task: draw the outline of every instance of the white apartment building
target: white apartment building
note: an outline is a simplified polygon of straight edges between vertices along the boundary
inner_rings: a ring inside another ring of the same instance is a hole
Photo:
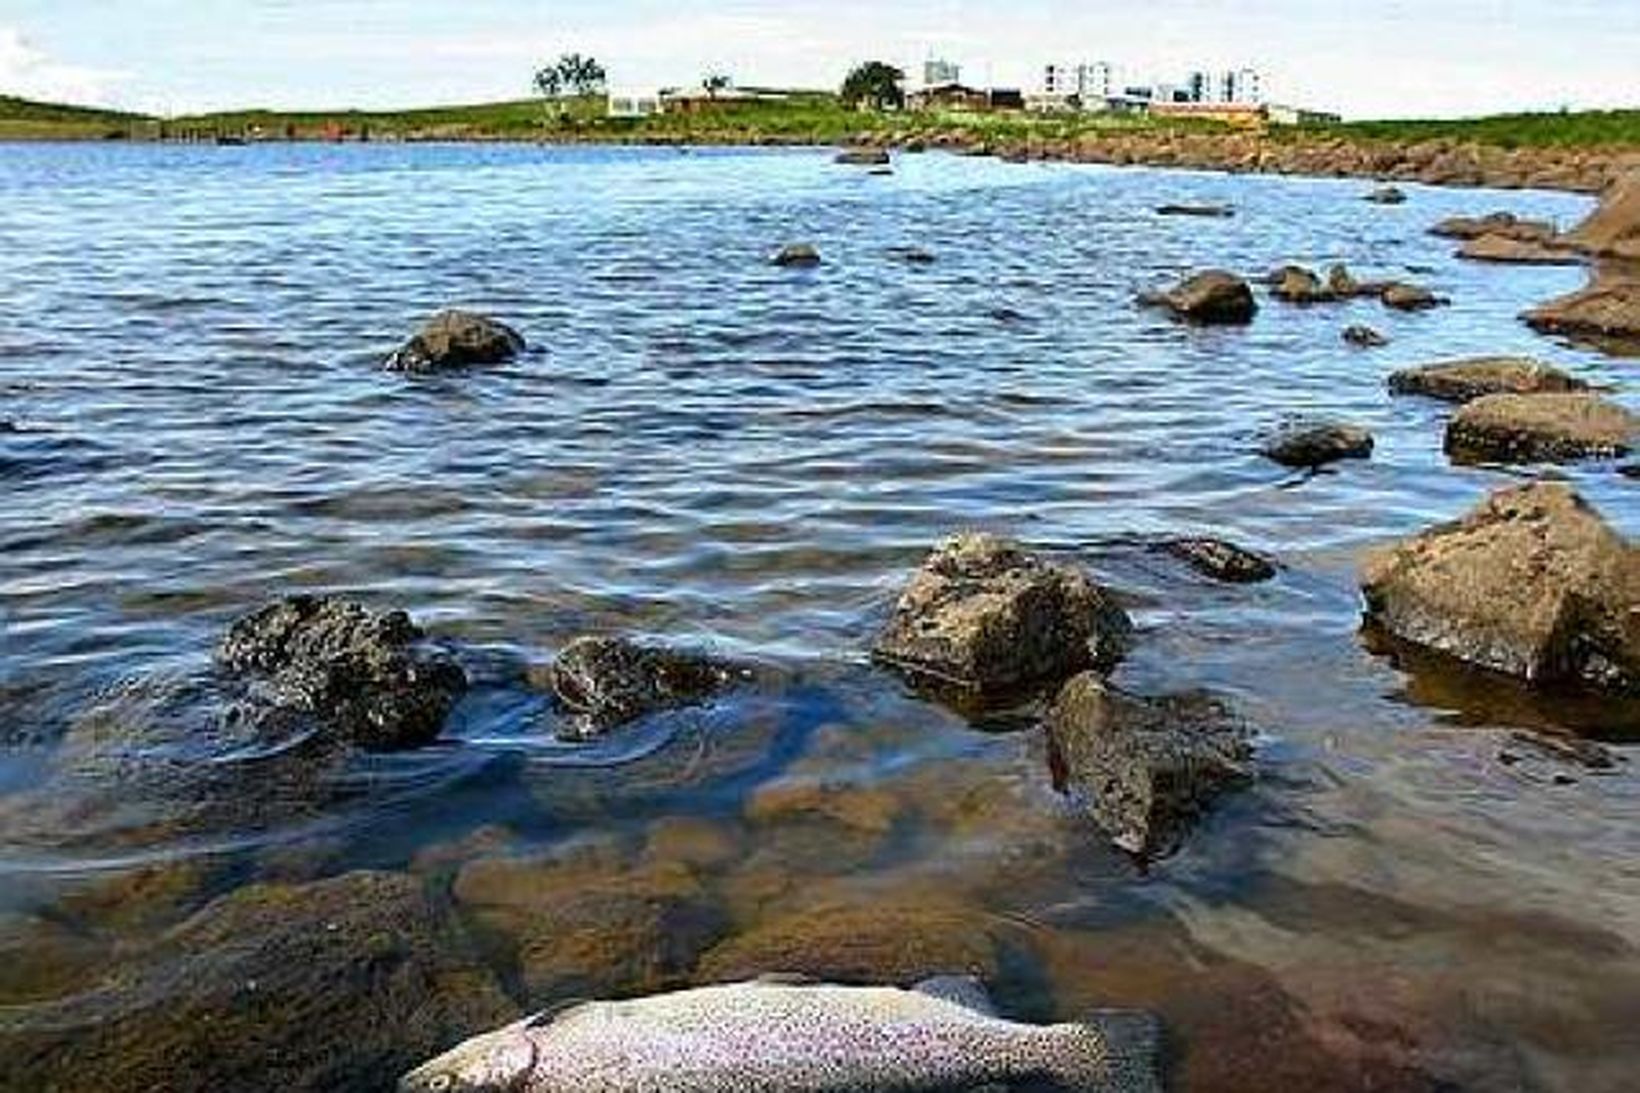
[[[1084,110],[1100,110],[1118,90],[1113,66],[1105,61],[1073,64],[1052,63],[1045,66],[1041,90],[1042,97],[1050,100],[1055,99],[1068,100],[1074,97]]]

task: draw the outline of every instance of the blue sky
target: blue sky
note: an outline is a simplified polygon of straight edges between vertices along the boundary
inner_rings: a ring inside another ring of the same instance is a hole
[[[964,63],[966,79],[1030,86],[1048,61],[1111,60],[1135,80],[1173,78],[1189,68],[1252,65],[1268,73],[1275,98],[1365,116],[1453,115],[1528,108],[1640,106],[1640,0],[1378,0],[1363,4],[1324,0],[1107,0],[959,3],[948,0],[783,0],[554,0],[0,0],[0,92],[176,112],[228,106],[398,106],[522,96],[535,62],[573,48],[599,56],[617,83],[636,87],[695,82],[704,71],[727,71],[744,83],[835,87],[851,62],[877,56],[911,67],[933,52]]]

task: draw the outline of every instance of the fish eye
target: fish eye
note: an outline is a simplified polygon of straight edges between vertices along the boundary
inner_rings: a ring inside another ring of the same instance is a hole
[[[430,1093],[445,1093],[453,1088],[454,1082],[453,1076],[445,1072],[431,1077],[427,1087]]]

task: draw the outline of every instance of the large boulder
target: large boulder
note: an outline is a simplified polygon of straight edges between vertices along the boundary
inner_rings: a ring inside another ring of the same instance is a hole
[[[1374,552],[1365,563],[1362,584],[1369,623],[1395,637],[1478,666],[1542,684],[1579,682],[1623,692],[1640,691],[1640,551],[1612,529],[1568,485],[1535,483],[1496,491],[1463,520],[1435,527],[1404,543]]]
[[[1285,424],[1266,440],[1260,453],[1272,461],[1294,468],[1313,468],[1344,459],[1364,459],[1370,457],[1374,448],[1374,440],[1370,432],[1363,428],[1342,423],[1299,419]]]
[[[468,934],[416,879],[400,874],[362,872],[304,885],[254,885],[218,899],[140,951],[134,948],[110,965],[104,984],[54,1003],[14,1008],[0,1024],[0,1088],[11,1090],[164,1090],[185,1093],[391,1089],[395,1075],[466,1036],[517,1017],[517,1009],[479,958]]]
[[[1041,683],[1053,683],[1086,668],[1108,669],[1120,658],[1132,627],[1129,618],[1107,593],[1078,568],[1047,561],[1006,540],[984,533],[963,533],[937,547],[909,582],[873,649],[876,656],[911,673],[977,692],[1002,692]]]
[[[1187,830],[1214,797],[1249,776],[1250,749],[1245,731],[1220,704],[1205,695],[1193,694],[1146,700],[1120,693],[1091,673],[1079,674],[1064,685],[1046,719],[1062,788],[1075,791],[1093,818],[1119,848],[1143,857],[1164,856],[1177,848]]]
[[[564,735],[586,738],[656,711],[703,702],[736,681],[750,677],[747,670],[698,654],[645,645],[622,637],[587,636],[575,639],[560,652],[551,671],[551,686],[559,703],[574,716]]]
[[[1429,230],[1432,235],[1468,241],[1490,236],[1529,242],[1546,242],[1555,236],[1554,225],[1544,221],[1523,220],[1505,210],[1478,217],[1455,216],[1441,221]]]
[[[1562,237],[1562,242],[1583,252],[1597,257],[1640,261],[1640,170],[1634,170],[1621,178],[1604,192],[1596,210],[1580,224]]]
[[[1590,393],[1538,394],[1526,395],[1505,393],[1486,396],[1463,405],[1448,424],[1444,449],[1456,460],[1472,462],[1556,462],[1626,455],[1640,434],[1640,420],[1617,404]]]
[[[1586,383],[1556,368],[1529,358],[1509,357],[1482,357],[1441,362],[1397,371],[1388,378],[1388,387],[1392,393],[1422,395],[1450,402],[1464,403],[1487,395],[1503,393],[1528,394],[1572,392],[1586,390]]]
[[[1598,267],[1585,287],[1575,292],[1549,301],[1523,314],[1522,319],[1534,329],[1544,333],[1565,335],[1574,339],[1631,343],[1640,342],[1640,263],[1605,262]]]
[[[1251,323],[1257,311],[1257,303],[1251,288],[1244,279],[1225,271],[1211,270],[1192,276],[1166,292],[1142,294],[1140,300],[1141,305],[1167,308],[1178,319],[1189,322],[1212,325],[1243,325]]]
[[[512,359],[525,350],[526,344],[522,336],[506,325],[483,315],[452,309],[436,314],[413,336],[387,359],[385,366],[388,370],[420,373],[470,366],[501,363]]]
[[[270,604],[233,622],[216,649],[217,664],[224,672],[250,683],[259,699],[308,712],[338,736],[368,749],[392,749],[418,746],[436,739],[451,708],[468,684],[463,670],[447,655],[426,645],[423,632],[401,611],[382,613],[343,599],[297,595]]]

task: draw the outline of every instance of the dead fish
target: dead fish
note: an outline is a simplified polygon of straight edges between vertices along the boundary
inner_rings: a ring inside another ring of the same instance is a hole
[[[1156,1068],[1158,1028],[1147,1014],[1115,1011],[1093,1015],[1087,1023],[1040,1026],[1011,1022],[996,1016],[977,980],[944,976],[910,989],[799,983],[782,978],[692,989],[629,1001],[572,1003],[467,1041],[401,1078],[399,1093],[818,1093],[960,1090],[1026,1083],[1089,1093],[1150,1093],[1160,1089]]]

